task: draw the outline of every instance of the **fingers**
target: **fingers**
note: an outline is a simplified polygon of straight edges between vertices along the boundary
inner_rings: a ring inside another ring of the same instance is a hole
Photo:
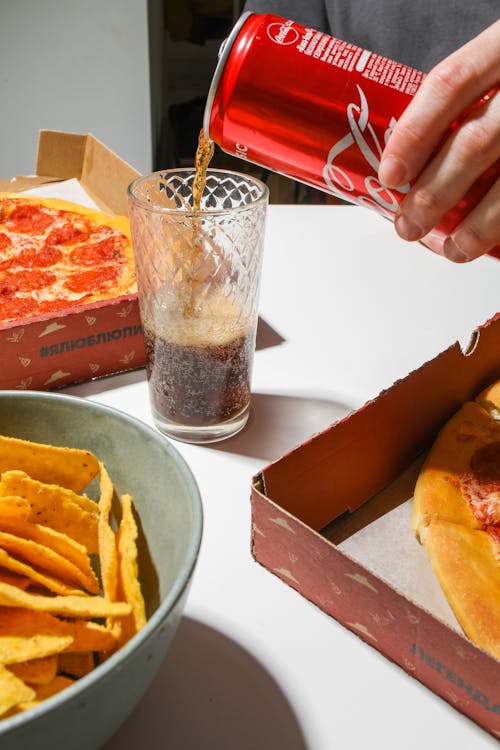
[[[498,83],[500,76],[500,20],[434,67],[424,80],[413,100],[401,116],[392,133],[384,152],[379,171],[379,180],[389,187],[397,187],[417,177],[439,144],[452,122]]]
[[[476,258],[492,249],[500,236],[500,177],[487,194],[463,221],[444,242],[443,253],[447,258],[455,262],[467,262]]]
[[[395,218],[396,229],[401,237],[407,240],[419,240],[438,224],[444,215],[460,202],[477,179],[491,167],[500,157],[500,93],[496,93],[490,100],[475,111],[449,138],[438,153],[421,174],[401,204]],[[490,230],[486,227],[483,233],[487,236]]]
[[[420,240],[433,250],[456,262],[467,262],[492,249],[500,240],[500,178],[496,180],[476,206],[451,233],[445,240],[436,229],[445,215],[464,204],[468,192],[479,178],[489,174],[489,186],[500,173],[500,93],[497,88],[500,78],[500,20],[448,57],[431,71],[394,128],[384,151],[379,170],[379,180],[390,188],[396,188],[409,182],[413,183],[397,211],[395,224],[398,235],[407,240]]]
[[[475,259],[494,248],[500,237],[500,177],[479,203],[465,218],[447,238],[442,233],[432,230],[420,239],[423,244],[437,254],[441,255],[456,263],[464,263]]]

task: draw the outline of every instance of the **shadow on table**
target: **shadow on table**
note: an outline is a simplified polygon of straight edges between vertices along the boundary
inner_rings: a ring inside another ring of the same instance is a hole
[[[259,351],[263,349],[268,348],[282,344],[285,340],[285,338],[261,317],[259,315],[256,334],[256,351]]]
[[[316,433],[325,429],[330,425],[350,413],[356,407],[339,401],[321,398],[293,395],[254,393],[252,397],[250,417],[244,429],[234,437],[219,443],[214,443],[210,447],[217,450],[253,457],[269,461],[275,460]]]
[[[116,374],[79,383],[64,387],[64,393],[84,397],[91,397],[94,395],[110,391],[136,383],[146,381],[146,375],[144,367],[138,369]]]
[[[220,632],[198,621],[184,617],[158,675],[136,710],[113,738],[104,746],[103,750],[134,750],[138,748],[180,750],[279,750],[308,750],[298,721],[282,690],[262,665],[239,645]]]

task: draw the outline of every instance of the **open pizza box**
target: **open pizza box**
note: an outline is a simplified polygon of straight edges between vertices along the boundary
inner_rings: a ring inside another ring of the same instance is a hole
[[[32,389],[43,390],[60,388],[69,384],[142,367],[145,361],[144,346],[137,298],[137,294],[121,296],[91,304],[75,306],[26,320],[0,324],[0,346],[3,364],[0,380],[0,389]],[[25,192],[40,196],[61,198],[112,214],[127,216],[127,186],[139,173],[90,134],[78,134],[59,131],[41,130],[39,136],[35,175],[15,177],[9,180],[0,180],[0,192]]]
[[[252,510],[252,551],[255,559],[293,588],[375,648],[489,732],[500,738],[500,663],[470,642],[464,635],[437,582],[425,552],[411,530],[412,493],[421,464],[438,431],[458,408],[500,377],[500,313],[473,333],[467,352],[457,343],[395,384],[367,404],[266,467],[253,480],[251,496]]]

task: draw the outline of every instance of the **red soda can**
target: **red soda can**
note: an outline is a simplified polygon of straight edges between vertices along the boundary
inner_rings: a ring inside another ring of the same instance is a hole
[[[410,184],[392,190],[381,184],[377,176],[382,152],[398,119],[417,91],[424,77],[422,72],[321,32],[275,15],[247,13],[241,17],[222,47],[207,99],[203,125],[205,133],[226,152],[324,191],[340,199],[374,209],[391,221]],[[442,242],[488,191],[500,174],[498,161],[482,175],[458,204],[446,214],[431,234],[435,242]],[[500,254],[500,244],[491,253]]]

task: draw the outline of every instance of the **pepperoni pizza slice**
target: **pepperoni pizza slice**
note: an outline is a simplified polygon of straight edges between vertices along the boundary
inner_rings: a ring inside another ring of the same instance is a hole
[[[76,305],[94,302],[136,292],[135,274],[129,222],[126,217],[114,216],[60,199],[31,197],[26,195],[0,193],[0,324],[44,314]]]
[[[487,652],[500,659],[500,418],[500,381],[481,393],[474,402],[468,402],[445,424],[432,447],[421,470],[414,492],[413,529],[426,550],[437,578],[462,628],[468,637]]]
[[[497,420],[500,420],[500,379],[485,389],[477,396],[476,401]]]

